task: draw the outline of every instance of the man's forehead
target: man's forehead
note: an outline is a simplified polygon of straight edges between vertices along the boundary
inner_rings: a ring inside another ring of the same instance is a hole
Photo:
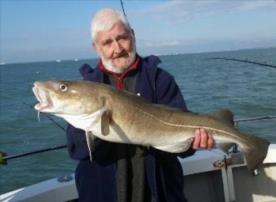
[[[116,36],[124,34],[128,34],[129,32],[129,31],[124,24],[120,21],[116,22],[109,30],[105,31],[99,31],[97,34],[97,38],[100,40],[104,40],[108,38],[116,37]]]

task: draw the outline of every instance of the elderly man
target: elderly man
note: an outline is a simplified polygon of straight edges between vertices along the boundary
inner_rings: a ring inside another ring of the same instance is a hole
[[[80,201],[107,202],[140,202],[153,201],[182,202],[186,201],[183,192],[183,176],[181,167],[176,155],[137,145],[132,145],[112,143],[97,139],[95,140],[92,151],[93,161],[90,161],[84,134],[84,131],[75,128],[69,125],[67,131],[69,153],[73,159],[79,160],[75,175],[78,192]],[[180,109],[187,110],[183,97],[174,79],[170,74],[158,67],[160,62],[159,58],[152,56],[143,58],[136,54],[136,44],[134,33],[127,21],[119,12],[111,9],[103,9],[96,14],[93,20],[91,28],[92,33],[93,45],[99,55],[100,59],[95,69],[86,64],[81,67],[80,71],[84,79],[87,80],[105,83],[116,87],[120,89],[125,89],[136,94],[143,97],[153,103],[161,104]],[[196,148],[212,148],[214,139],[203,130],[199,129],[195,131],[195,135],[192,147],[189,152],[180,155],[185,156],[191,155]]]

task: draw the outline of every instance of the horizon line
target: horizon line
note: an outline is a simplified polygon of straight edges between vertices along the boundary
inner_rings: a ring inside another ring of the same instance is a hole
[[[228,49],[219,50],[211,51],[198,51],[173,53],[157,54],[159,53],[147,54],[148,55],[164,56],[179,55],[198,54],[212,53],[225,52],[239,51],[246,50],[267,49],[272,49],[276,48],[276,46],[270,46],[268,47],[264,47],[246,48]],[[78,62],[84,60],[97,60],[100,58],[98,57],[84,58],[80,58],[74,57],[76,58],[69,58],[59,59],[61,58],[45,60],[28,61],[14,62],[10,62],[0,61],[0,66],[15,64],[37,63],[58,62],[56,63],[72,61]],[[142,55],[144,54],[139,54]]]

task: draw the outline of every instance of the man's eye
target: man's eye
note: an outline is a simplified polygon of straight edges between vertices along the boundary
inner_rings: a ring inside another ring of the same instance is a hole
[[[119,37],[118,36],[118,40],[128,40],[130,37],[127,35],[123,35]]]
[[[106,46],[111,44],[111,40],[107,40],[109,41],[105,41],[101,44],[105,46]]]

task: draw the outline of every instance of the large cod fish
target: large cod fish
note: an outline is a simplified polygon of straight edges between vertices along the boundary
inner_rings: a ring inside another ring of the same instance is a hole
[[[69,123],[75,127],[85,131],[88,146],[91,156],[91,145],[94,136],[107,141],[121,143],[135,144],[139,145],[150,146],[160,150],[172,153],[177,153],[184,152],[190,148],[193,138],[195,129],[201,128],[213,135],[217,146],[221,145],[225,148],[226,143],[236,143],[244,153],[248,169],[253,170],[260,164],[261,164],[266,156],[269,144],[267,140],[239,132],[233,125],[233,114],[228,110],[224,110],[210,114],[200,115],[189,112],[185,112],[160,105],[154,105],[135,95],[125,91],[116,89],[108,85],[86,81],[39,81],[34,83],[33,91],[38,101],[35,107],[36,111],[49,113],[63,118]]]

